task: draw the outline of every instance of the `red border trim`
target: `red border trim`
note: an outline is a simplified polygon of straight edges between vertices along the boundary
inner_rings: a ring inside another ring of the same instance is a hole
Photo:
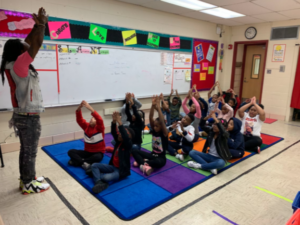
[[[257,41],[248,41],[234,42],[234,50],[232,66],[231,79],[231,88],[234,88],[234,84],[235,68],[237,52],[237,48],[238,44],[253,45],[261,44],[265,44],[266,48],[265,49],[265,57],[263,69],[262,79],[261,92],[259,102],[261,103],[262,96],[263,92],[263,88],[264,80],[265,71],[267,56],[268,46],[269,40],[261,40]],[[241,82],[243,81],[242,79]],[[241,92],[240,93],[241,95]]]
[[[58,94],[60,94],[60,83],[59,74],[59,70],[58,55],[58,46],[56,43],[56,57],[57,71],[57,78],[58,90]]]
[[[286,48],[286,44],[273,44],[272,53],[272,62],[284,62],[285,60]],[[277,45],[284,45],[285,47],[284,55],[283,60],[284,61],[273,61],[274,57],[274,46]]]

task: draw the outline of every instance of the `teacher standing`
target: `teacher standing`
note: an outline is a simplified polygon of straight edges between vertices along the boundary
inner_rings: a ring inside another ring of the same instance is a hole
[[[10,122],[10,127],[14,127],[16,133],[19,137],[21,146],[19,159],[20,181],[20,188],[23,194],[38,193],[48,190],[51,186],[48,184],[43,184],[43,178],[36,178],[35,173],[35,166],[38,143],[41,132],[40,113],[44,112],[43,100],[39,84],[39,77],[37,72],[31,63],[32,63],[40,48],[43,42],[44,37],[45,25],[48,21],[45,9],[40,8],[37,15],[33,13],[33,18],[35,22],[34,27],[28,35],[24,42],[19,39],[9,39],[4,46],[1,65],[1,73],[3,85],[5,81],[4,72],[5,72],[10,88],[11,98],[13,109],[13,116]]]

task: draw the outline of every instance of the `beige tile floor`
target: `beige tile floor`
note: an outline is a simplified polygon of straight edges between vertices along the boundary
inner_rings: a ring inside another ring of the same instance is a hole
[[[185,210],[181,211],[162,224],[186,224],[223,225],[230,224],[211,212],[214,210],[239,224],[268,225],[281,225],[286,223],[292,214],[291,203],[255,188],[256,185],[292,200],[300,189],[300,142],[261,166],[229,184],[219,191],[209,196]],[[153,224],[205,194],[231,180],[289,146],[300,139],[300,123],[289,123],[297,126],[288,125],[279,121],[273,124],[264,124],[262,132],[282,137],[286,139],[263,152],[244,161],[224,172],[184,193],[139,217],[131,221],[122,221],[88,192],[40,149],[37,159],[37,174],[49,177],[65,197],[72,205],[85,219],[90,224]],[[78,220],[62,202],[52,189],[44,193],[27,196],[22,196],[18,190],[18,152],[4,154],[6,168],[0,168],[0,213],[5,225],[19,225],[23,224],[38,225],[58,225],[81,224]]]

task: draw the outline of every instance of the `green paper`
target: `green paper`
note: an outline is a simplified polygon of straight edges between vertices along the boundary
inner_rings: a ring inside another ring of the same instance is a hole
[[[160,38],[161,37],[157,35],[152,33],[149,33],[148,35],[147,44],[148,46],[158,48],[159,46]]]
[[[91,24],[90,27],[89,39],[102,43],[106,43],[107,35],[107,29],[103,28],[102,27]]]
[[[77,53],[77,49],[75,48],[69,48],[69,52],[72,53]]]
[[[109,54],[109,50],[100,50],[100,54]]]

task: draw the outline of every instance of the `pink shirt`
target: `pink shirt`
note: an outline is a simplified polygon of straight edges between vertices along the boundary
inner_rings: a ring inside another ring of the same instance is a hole
[[[226,103],[224,106],[229,110],[227,114],[223,114],[221,110],[217,107],[215,107],[216,113],[218,113],[218,118],[221,118],[227,121],[228,122],[230,118],[232,118],[234,114],[234,112],[232,108],[233,107],[231,107]],[[218,106],[218,104],[215,105]]]
[[[192,100],[195,105],[196,109],[196,112],[195,117],[197,118],[201,118],[201,111],[200,106],[197,100],[193,97],[192,96]],[[187,96],[184,100],[182,105],[183,107],[184,112],[187,114],[190,112],[189,109],[188,109],[186,104],[188,99],[187,100]]]
[[[29,66],[33,61],[32,57],[29,55],[28,51],[26,51],[18,57],[14,64],[13,69],[14,71],[19,77],[24,78],[28,76]]]

